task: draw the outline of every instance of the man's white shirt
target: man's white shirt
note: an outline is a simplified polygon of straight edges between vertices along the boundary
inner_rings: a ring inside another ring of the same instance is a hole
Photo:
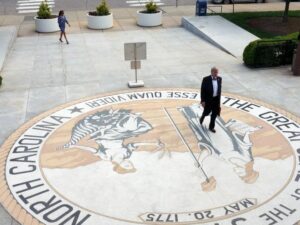
[[[213,88],[213,97],[216,97],[218,92],[218,87],[217,78],[212,80]]]

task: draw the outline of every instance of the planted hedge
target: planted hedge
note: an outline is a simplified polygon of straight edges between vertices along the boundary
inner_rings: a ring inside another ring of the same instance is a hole
[[[245,64],[250,67],[268,67],[284,65],[293,63],[292,62],[294,50],[297,48],[298,40],[295,38],[298,34],[298,32],[282,37],[277,37],[273,39],[263,39],[254,41],[250,43],[245,49],[243,53],[243,59]]]

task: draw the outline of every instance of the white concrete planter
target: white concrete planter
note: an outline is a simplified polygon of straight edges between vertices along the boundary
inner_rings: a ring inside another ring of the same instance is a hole
[[[145,13],[142,11],[137,11],[137,23],[139,26],[143,26],[148,27],[158,26],[162,24],[162,11],[158,11],[157,13]]]
[[[35,28],[37,32],[45,33],[50,32],[55,32],[60,30],[58,25],[57,18],[58,17],[47,19],[39,19],[36,17],[34,17],[35,23]]]
[[[87,16],[88,22],[87,27],[91,29],[107,29],[112,27],[113,25],[113,15],[111,12],[110,15],[100,16],[93,16],[88,13]]]

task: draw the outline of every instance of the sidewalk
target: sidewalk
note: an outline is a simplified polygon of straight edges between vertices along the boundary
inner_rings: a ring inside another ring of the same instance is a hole
[[[195,6],[178,6],[177,8],[174,6],[166,6],[161,8],[164,10],[163,23],[162,27],[152,28],[143,28],[136,25],[136,12],[139,8],[112,8],[111,10],[114,15],[114,27],[108,30],[96,31],[88,29],[86,15],[87,11],[66,11],[66,14],[71,24],[71,28],[66,31],[70,34],[83,33],[92,33],[121,31],[151,29],[159,29],[177,27],[181,27],[181,16],[191,16],[195,14]],[[35,29],[33,15],[10,15],[2,16],[0,18],[0,26],[14,25],[19,26],[18,36],[21,37],[28,36],[51,35],[57,35],[55,34],[39,34],[34,31]],[[284,2],[275,2],[277,3],[254,4],[235,4],[235,12],[252,11],[283,11],[285,6]],[[300,2],[290,2],[290,10],[300,10]],[[222,5],[222,12],[232,12],[233,8],[233,5]],[[220,12],[221,8],[219,7],[214,7],[215,12]]]

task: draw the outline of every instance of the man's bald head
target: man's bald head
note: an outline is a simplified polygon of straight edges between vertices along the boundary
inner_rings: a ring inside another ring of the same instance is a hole
[[[213,77],[217,77],[218,73],[218,69],[216,67],[212,67],[211,70],[211,74]]]

